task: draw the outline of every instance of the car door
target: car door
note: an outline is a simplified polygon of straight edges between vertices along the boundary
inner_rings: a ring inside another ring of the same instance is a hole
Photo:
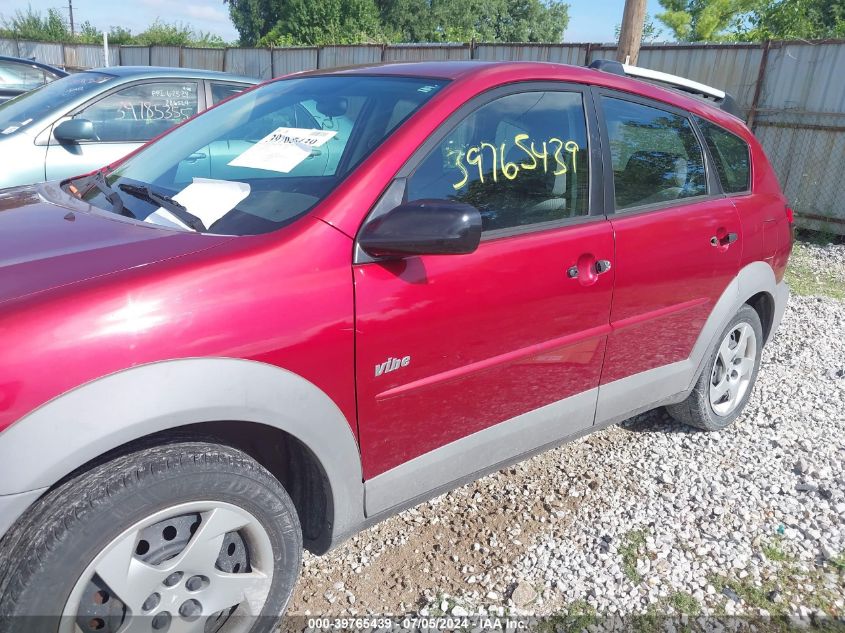
[[[54,123],[53,128],[66,119],[87,119],[93,123],[97,139],[74,142],[61,142],[51,135],[46,154],[46,180],[61,179],[94,170],[119,159],[158,135],[197,113],[204,105],[204,97],[198,89],[198,82],[192,79],[144,81],[121,87],[85,105]]]
[[[613,175],[606,178],[606,198],[613,201],[614,213],[609,217],[615,234],[616,282],[610,320],[612,330],[608,340],[602,386],[629,377],[645,377],[649,371],[687,359],[712,308],[738,271],[742,244],[741,226],[735,208],[721,191],[698,132],[688,113],[660,103],[610,91],[596,91],[605,144],[605,163]],[[612,406],[600,402],[597,421],[628,411],[660,396],[639,379],[629,381],[630,390]],[[664,381],[656,388],[669,390],[671,396],[671,383]]]
[[[483,221],[482,241],[476,252],[468,255],[415,256],[397,261],[358,260],[353,269],[356,307],[356,357],[360,439],[365,480],[465,438],[461,454],[443,469],[416,471],[412,489],[432,487],[588,427],[593,423],[596,390],[602,365],[613,283],[613,236],[601,209],[597,133],[586,113],[590,94],[575,86],[523,84],[493,91],[464,106],[424,144],[377,205],[376,214],[403,201],[446,199],[469,203],[480,210]],[[368,513],[392,505],[398,486],[381,486],[390,489],[380,499],[377,487],[368,491]],[[503,433],[492,445],[470,447],[483,430],[495,427]]]

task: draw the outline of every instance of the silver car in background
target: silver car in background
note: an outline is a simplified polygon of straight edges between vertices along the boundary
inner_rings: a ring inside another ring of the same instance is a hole
[[[252,78],[202,70],[147,67],[111,67],[72,74],[0,104],[0,189],[65,178],[85,173],[114,162],[173,126],[258,82]]]

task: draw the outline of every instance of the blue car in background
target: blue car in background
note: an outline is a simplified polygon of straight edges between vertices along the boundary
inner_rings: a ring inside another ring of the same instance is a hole
[[[0,56],[0,103],[60,78],[67,76],[67,72],[58,68],[32,60],[13,57]]]
[[[117,160],[173,126],[258,82],[252,78],[211,71],[187,69],[147,67],[110,67],[71,74],[0,104],[0,189],[66,178],[91,171]]]

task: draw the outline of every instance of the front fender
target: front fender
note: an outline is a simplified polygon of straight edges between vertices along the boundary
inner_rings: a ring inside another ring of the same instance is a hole
[[[321,463],[329,483],[334,516],[332,534],[341,538],[353,531],[363,521],[363,486],[359,450],[349,423],[330,397],[309,381],[289,371],[260,362],[225,358],[196,358],[158,362],[127,369],[80,386],[48,402],[19,420],[0,434],[0,497],[44,489],[91,460],[126,443],[157,432],[197,423],[227,420],[259,423],[286,431],[304,443]],[[16,518],[4,516],[0,526],[0,535]]]

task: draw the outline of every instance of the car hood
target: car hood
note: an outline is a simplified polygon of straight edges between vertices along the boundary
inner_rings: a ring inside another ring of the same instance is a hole
[[[233,238],[171,230],[141,223],[93,207],[67,194],[55,182],[0,191],[0,303],[12,299],[100,276],[207,249]]]

